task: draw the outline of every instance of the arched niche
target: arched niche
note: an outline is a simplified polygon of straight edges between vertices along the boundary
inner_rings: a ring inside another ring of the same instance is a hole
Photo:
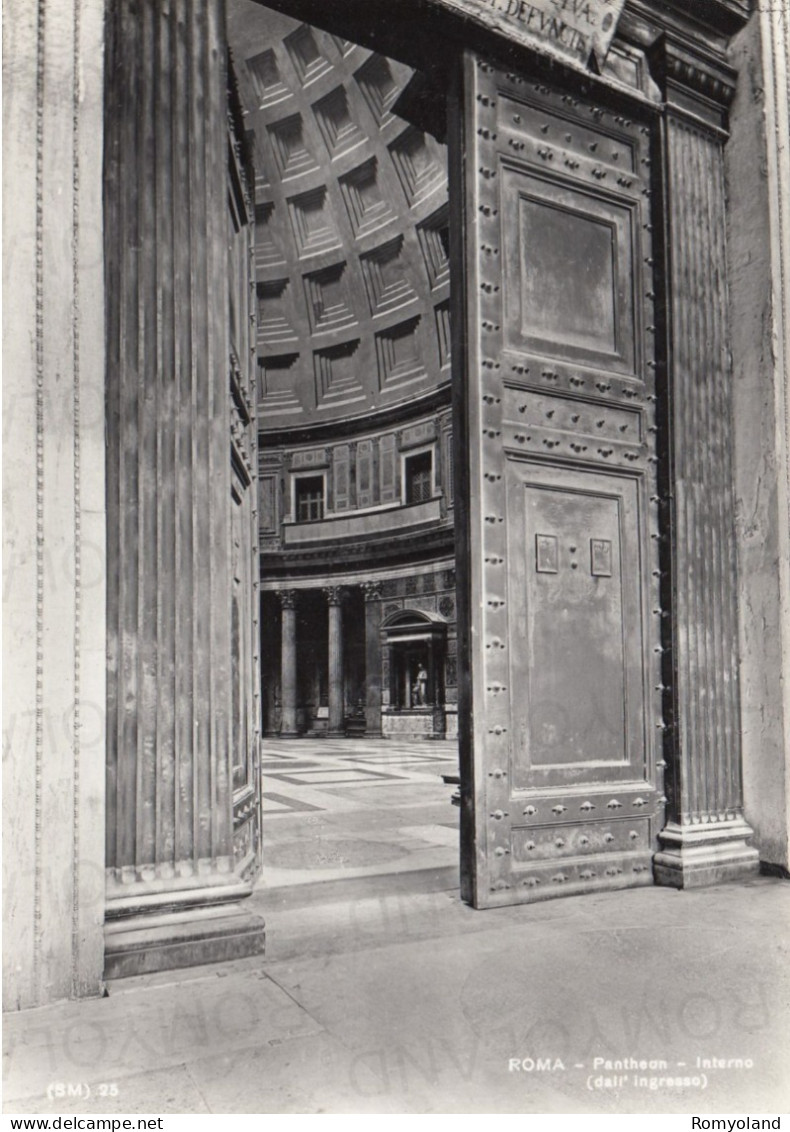
[[[382,727],[385,735],[401,738],[443,738],[446,732],[444,667],[447,650],[447,621],[438,613],[414,609],[402,609],[388,615],[382,622],[381,637],[383,664],[383,696]]]

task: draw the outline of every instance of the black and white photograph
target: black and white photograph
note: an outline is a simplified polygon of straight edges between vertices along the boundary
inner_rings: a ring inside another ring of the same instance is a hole
[[[658,1119],[665,1132],[780,1130],[790,1096],[790,0],[3,0],[3,1129],[180,1131],[244,1117],[487,1114],[531,1120],[530,1132]]]

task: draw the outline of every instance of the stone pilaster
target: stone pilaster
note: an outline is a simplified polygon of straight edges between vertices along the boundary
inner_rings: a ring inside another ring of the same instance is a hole
[[[221,0],[144,0],[107,7],[105,242],[107,287],[108,575],[107,971],[117,975],[262,951],[262,922],[235,903],[251,886],[234,873],[231,767],[230,482],[230,422],[228,413],[227,138],[224,6]]]
[[[365,605],[366,691],[366,735],[370,737],[380,736],[382,732],[381,721],[382,697],[382,656],[380,634],[382,615],[380,584],[373,582],[364,583]]]
[[[281,715],[280,738],[298,738],[297,717],[297,657],[296,634],[296,592],[291,590],[278,592],[282,610],[281,635]]]
[[[343,643],[342,608],[344,593],[343,587],[334,586],[325,588],[328,606],[328,694],[329,702],[328,735],[338,737],[344,734],[344,719],[345,713],[344,690]]]
[[[730,50],[742,74],[762,74],[758,90],[748,81],[739,86],[731,112],[731,136],[725,152],[727,162],[729,271],[734,366],[736,498],[739,532],[739,609],[741,629],[740,672],[745,815],[752,826],[763,870],[787,875],[790,865],[790,525],[790,148],[790,6],[762,3]]]
[[[747,844],[752,832],[743,817],[739,708],[735,523],[732,457],[732,378],[729,354],[723,148],[726,140],[727,109],[735,88],[735,73],[716,58],[663,35],[652,50],[650,63],[666,102],[660,156],[667,286],[665,320],[667,370],[666,409],[667,472],[662,494],[672,532],[664,562],[664,597],[672,618],[665,656],[665,705],[668,818],[654,866],[657,883],[683,887],[714,883],[757,870],[757,852]]]
[[[105,6],[100,0],[8,0],[3,11],[8,50],[3,53],[4,124],[3,391],[3,790],[4,1010],[11,1011],[101,993],[103,966],[106,615],[103,230],[102,195],[103,41]]]

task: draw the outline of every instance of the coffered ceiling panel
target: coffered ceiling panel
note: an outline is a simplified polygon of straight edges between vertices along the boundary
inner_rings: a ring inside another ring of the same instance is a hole
[[[368,415],[418,396],[449,380],[449,300],[447,177],[445,146],[433,136],[397,113],[398,102],[414,74],[407,66],[293,20],[249,0],[229,0],[229,37],[248,128],[255,133],[256,199],[257,348],[261,394],[260,416],[262,429],[276,431],[319,421]]]

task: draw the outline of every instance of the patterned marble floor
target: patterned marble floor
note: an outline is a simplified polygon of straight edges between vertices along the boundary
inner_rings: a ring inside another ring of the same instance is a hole
[[[355,739],[310,739],[287,741],[266,739],[262,746],[264,865],[260,886],[265,889],[329,880],[458,867],[458,810],[450,804],[453,787],[442,782],[442,775],[457,773],[457,744],[453,741],[370,741]]]

